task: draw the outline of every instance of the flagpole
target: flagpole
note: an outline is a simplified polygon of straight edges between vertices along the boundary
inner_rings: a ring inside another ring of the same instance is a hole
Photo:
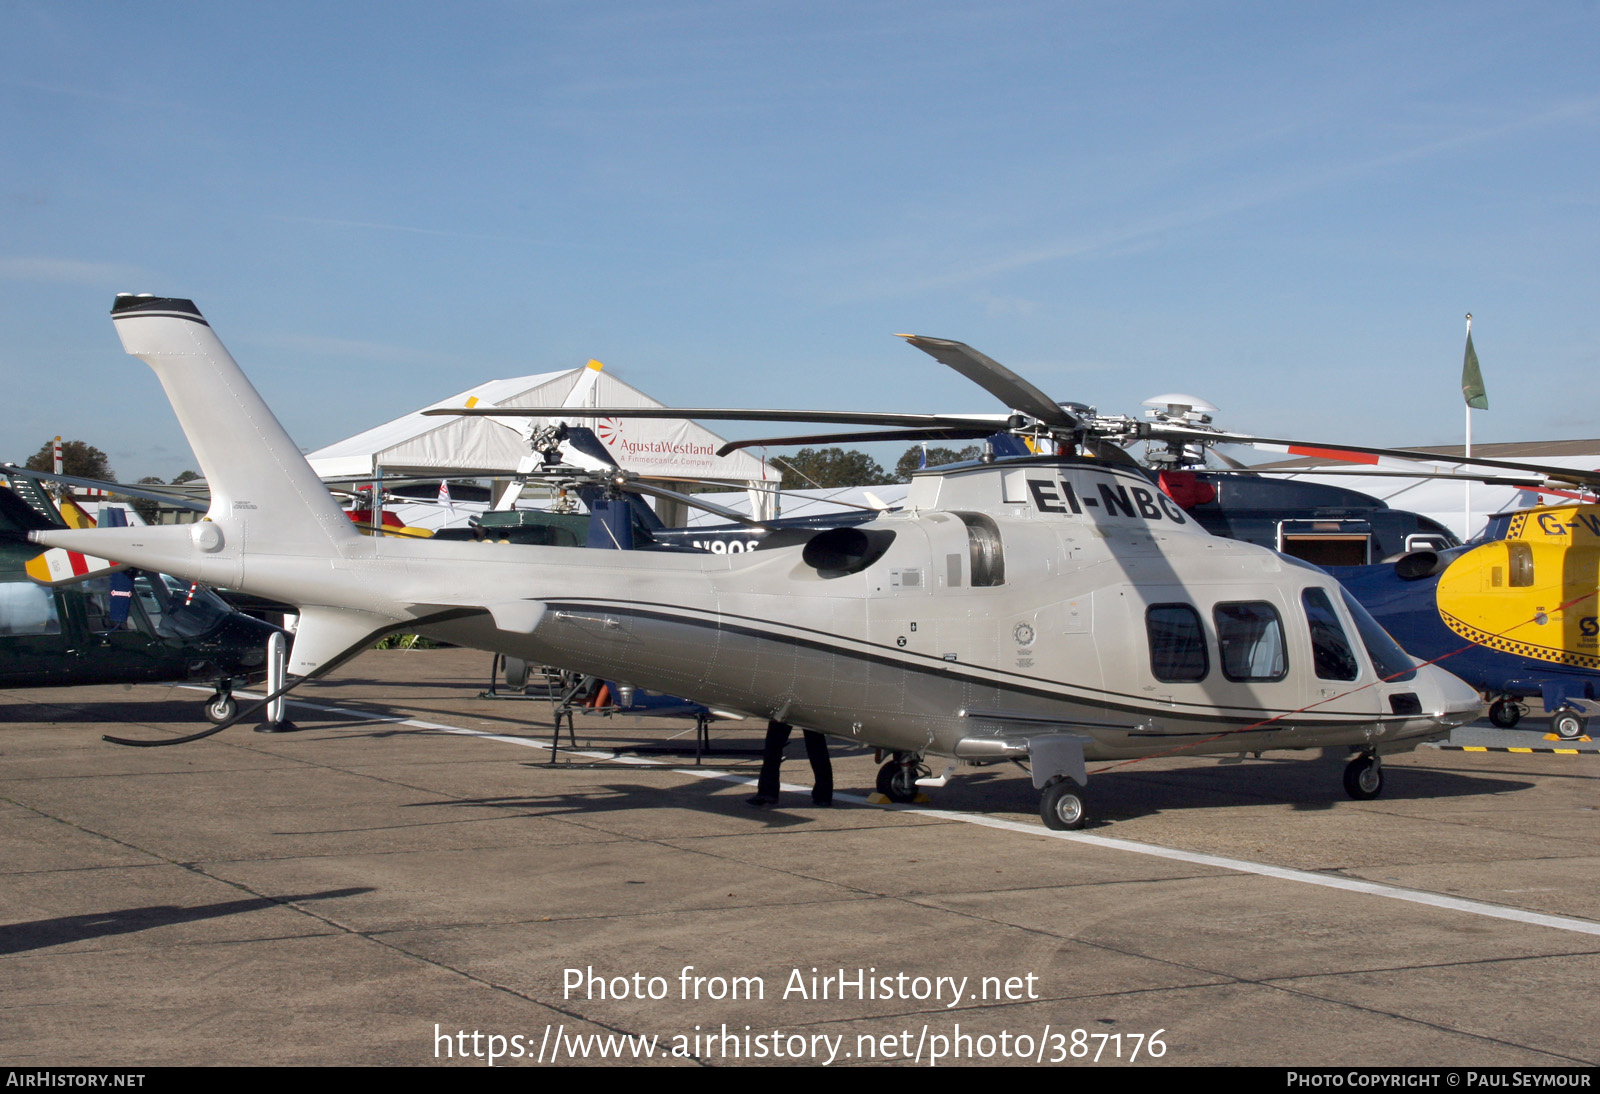
[[[1463,543],[1469,539],[1472,525],[1471,495],[1472,485],[1470,481],[1464,484],[1464,524]],[[1465,457],[1470,459],[1472,454],[1472,408],[1469,401],[1465,408]],[[1472,320],[1471,313],[1466,313],[1466,331],[1469,346]]]

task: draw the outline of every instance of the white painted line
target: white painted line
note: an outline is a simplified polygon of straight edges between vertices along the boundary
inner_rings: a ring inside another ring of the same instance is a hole
[[[972,814],[943,813],[926,810],[908,810],[936,816],[946,816],[982,826],[1062,839],[1123,851],[1220,868],[1283,880],[1366,894],[1484,916],[1600,936],[1600,923],[1534,912],[1339,876],[1279,867],[1219,856],[1083,833],[1059,832],[1013,821]]]
[[[1039,837],[1055,839],[1277,879],[1414,903],[1453,911],[1579,933],[1600,936],[1600,923],[1546,914],[1323,873],[1279,867],[1232,858],[1077,832],[1061,832],[1034,825],[977,814],[893,805],[878,805],[859,795],[835,793],[838,800]],[[374,715],[352,709],[291,700],[293,704],[378,722],[390,723],[550,751],[551,746],[543,741],[390,716]],[[754,785],[754,778],[719,770],[676,768],[660,762],[629,759],[629,765],[648,763],[680,775]],[[618,759],[614,754],[561,749],[565,753],[605,762]],[[810,788],[783,784],[782,789],[793,792],[806,791]]]

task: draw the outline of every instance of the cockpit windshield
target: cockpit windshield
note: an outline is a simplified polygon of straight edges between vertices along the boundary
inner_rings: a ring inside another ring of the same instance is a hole
[[[1409,681],[1416,677],[1416,663],[1394,640],[1355,598],[1341,586],[1343,600],[1380,679],[1387,681]]]
[[[134,581],[140,605],[156,630],[163,637],[193,638],[212,630],[231,612],[228,606],[206,587],[168,575],[140,573]]]

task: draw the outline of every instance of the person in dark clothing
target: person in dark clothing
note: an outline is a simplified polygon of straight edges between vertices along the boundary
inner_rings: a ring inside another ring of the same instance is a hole
[[[762,765],[758,781],[758,793],[748,800],[748,804],[758,807],[770,806],[777,802],[779,794],[779,773],[785,747],[794,728],[786,722],[769,721],[764,744]],[[832,770],[825,735],[805,728],[803,732],[808,757],[813,773],[812,801],[819,806],[832,806],[833,782]]]

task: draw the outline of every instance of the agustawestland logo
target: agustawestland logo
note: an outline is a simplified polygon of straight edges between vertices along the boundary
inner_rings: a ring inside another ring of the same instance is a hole
[[[644,458],[657,463],[697,464],[709,465],[714,455],[713,445],[685,441],[677,442],[666,440],[632,440],[624,435],[623,420],[609,417],[598,421],[596,432],[604,445],[631,458]]]

